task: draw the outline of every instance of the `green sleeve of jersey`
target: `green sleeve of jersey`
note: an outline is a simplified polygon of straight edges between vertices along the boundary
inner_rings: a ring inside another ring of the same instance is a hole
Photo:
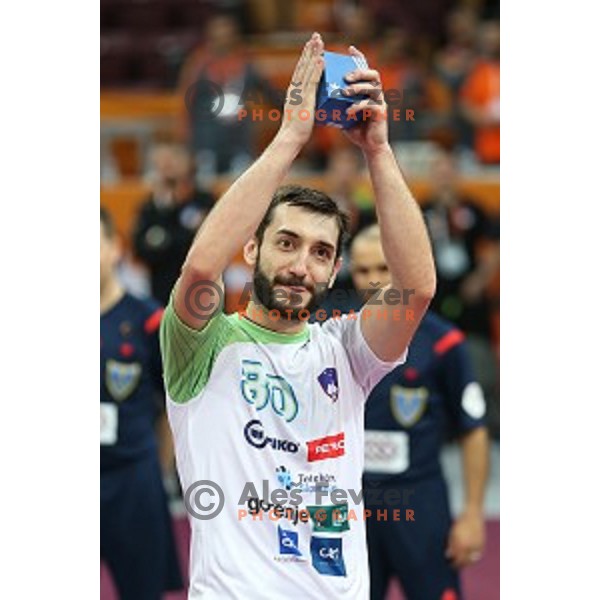
[[[163,315],[160,330],[160,340],[165,386],[170,397],[174,402],[182,404],[198,396],[205,386],[211,373],[215,361],[221,349],[226,345],[231,333],[232,326],[226,316],[221,312],[211,318],[205,327],[201,330],[195,330],[186,325],[177,315],[173,306],[173,295]]]

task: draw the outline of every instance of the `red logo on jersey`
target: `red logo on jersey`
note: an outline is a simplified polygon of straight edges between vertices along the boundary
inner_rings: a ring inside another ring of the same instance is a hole
[[[323,438],[307,442],[308,450],[308,462],[318,461],[343,456],[345,453],[345,433],[343,432],[333,435],[327,436]]]

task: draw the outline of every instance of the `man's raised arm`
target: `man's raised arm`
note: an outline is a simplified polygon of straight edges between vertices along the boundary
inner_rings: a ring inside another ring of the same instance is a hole
[[[391,287],[401,293],[402,304],[398,304],[398,294],[381,294],[382,309],[387,310],[387,319],[365,318],[361,320],[363,334],[369,346],[381,360],[394,361],[403,354],[414,334],[435,292],[436,280],[435,267],[428,235],[420,209],[413,197],[400,170],[388,141],[387,107],[384,100],[380,77],[377,71],[369,69],[354,71],[354,77],[347,77],[349,94],[366,93],[371,98],[355,103],[349,112],[370,111],[371,117],[348,131],[347,136],[362,149],[368,168],[375,195],[376,212],[381,232],[382,246],[391,277]],[[392,318],[398,307],[412,311],[406,315],[402,309],[400,319]],[[358,57],[363,55],[352,46],[350,52]]]
[[[323,42],[319,34],[313,34],[310,40],[306,43],[291,80],[294,88],[300,90],[301,102],[293,106],[289,105],[291,85],[288,92],[284,114],[280,128],[274,139],[264,152],[244,174],[239,177],[216,204],[202,225],[185,260],[175,291],[174,304],[175,310],[180,319],[191,328],[199,330],[205,326],[214,310],[214,285],[223,289],[222,273],[245,242],[251,238],[267,210],[275,192],[287,174],[294,160],[311,135],[313,126],[316,90],[323,70]],[[301,111],[310,116],[305,119],[298,118]],[[202,299],[202,293],[208,294]]]

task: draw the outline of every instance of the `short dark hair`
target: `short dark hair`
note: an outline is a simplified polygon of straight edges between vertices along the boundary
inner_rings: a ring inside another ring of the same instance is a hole
[[[337,242],[335,260],[339,257],[348,237],[349,217],[338,205],[333,199],[323,192],[310,188],[298,185],[287,185],[279,188],[276,192],[266,212],[255,233],[260,246],[263,240],[265,231],[273,219],[273,213],[278,206],[285,204],[291,206],[300,207],[310,212],[333,217],[337,220],[339,233]]]
[[[104,226],[104,230],[106,235],[109,239],[114,239],[116,232],[116,230],[113,219],[111,215],[104,207],[100,207],[100,223]]]

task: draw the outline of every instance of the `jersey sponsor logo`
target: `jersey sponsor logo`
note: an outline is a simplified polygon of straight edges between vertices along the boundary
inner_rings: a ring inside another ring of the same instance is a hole
[[[313,493],[317,491],[330,492],[337,488],[335,475],[328,473],[299,473],[295,482],[293,478],[291,471],[284,466],[280,466],[276,470],[277,481],[282,488],[289,491],[294,488],[303,493]]]
[[[331,576],[346,576],[346,571],[343,557],[342,542],[342,538],[333,538],[311,537],[310,547],[311,551],[312,565],[319,574]]]
[[[106,375],[105,380],[108,391],[114,399],[120,402],[124,400],[132,394],[139,382],[142,370],[140,363],[123,363],[109,358],[106,363]]]
[[[299,448],[298,443],[292,441],[269,436],[266,435],[264,428],[260,420],[252,420],[247,423],[244,429],[244,435],[247,442],[253,447],[261,450],[269,447],[274,450],[291,453],[297,453]]]
[[[250,404],[254,405],[257,411],[270,407],[275,413],[287,422],[293,421],[298,414],[299,406],[294,390],[290,383],[282,376],[266,373],[264,367],[260,361],[243,359],[242,364],[241,392],[244,399]]]
[[[304,508],[300,508],[298,504],[302,501],[301,497],[293,498],[294,492],[292,492],[287,506],[277,502],[271,502],[270,499],[262,499],[257,496],[247,498],[246,503],[248,509],[248,513],[254,517],[259,517],[261,521],[263,517],[271,520],[286,519],[296,526],[298,522],[307,523],[311,520],[308,511]]]
[[[278,525],[279,554],[288,555],[303,556],[298,547],[298,532],[284,529]]]
[[[345,455],[345,433],[342,432],[337,434],[328,436],[307,442],[308,452],[308,462],[312,462],[339,457]]]
[[[419,421],[425,411],[429,394],[425,387],[413,388],[408,388],[397,385],[393,385],[390,391],[390,399],[392,412],[397,421],[404,427],[410,427]]]
[[[314,532],[319,533],[341,533],[350,529],[348,518],[348,503],[323,506],[307,506],[314,528]]]
[[[323,390],[331,399],[334,403],[338,400],[339,394],[339,386],[337,374],[337,370],[332,367],[325,369],[318,377],[319,384]]]

